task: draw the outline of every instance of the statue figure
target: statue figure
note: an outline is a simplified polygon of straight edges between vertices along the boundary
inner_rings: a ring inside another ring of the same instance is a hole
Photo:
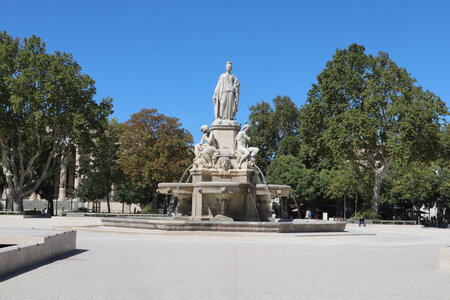
[[[250,138],[247,134],[250,128],[250,125],[246,124],[245,124],[240,132],[236,135],[234,145],[235,143],[235,148],[237,152],[237,158],[238,168],[241,168],[242,163],[247,159],[248,159],[252,162],[254,162],[254,157],[259,151],[260,150],[256,147],[248,147],[248,143],[250,139]]]
[[[215,89],[213,97],[215,118],[218,119],[224,119],[233,120],[235,117],[238,110],[239,98],[239,87],[240,85],[238,79],[232,74],[230,72],[232,68],[232,64],[229,60],[226,64],[226,72],[220,75],[217,85]]]
[[[209,168],[212,167],[213,158],[215,153],[217,149],[216,145],[216,141],[213,134],[210,130],[209,125],[202,125],[201,130],[203,134],[201,141],[195,145],[194,152],[196,156],[195,160],[198,162],[203,158]]]

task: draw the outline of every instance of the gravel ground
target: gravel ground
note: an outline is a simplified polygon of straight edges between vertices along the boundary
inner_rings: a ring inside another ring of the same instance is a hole
[[[0,228],[13,228],[74,229],[78,231],[77,250],[71,255],[29,269],[0,280],[0,299],[305,299],[450,299],[450,272],[439,271],[439,249],[450,245],[450,229],[422,228],[415,226],[374,225],[362,228],[352,225],[347,225],[347,234],[320,235],[256,233],[207,233],[166,232],[102,227],[99,218],[85,217],[55,217],[51,219],[26,219],[16,216],[0,216]]]

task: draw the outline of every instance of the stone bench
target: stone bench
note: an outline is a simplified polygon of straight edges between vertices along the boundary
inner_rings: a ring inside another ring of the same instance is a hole
[[[365,222],[367,224],[372,224],[391,225],[416,225],[416,221],[412,220],[374,220],[366,219]],[[355,220],[347,220],[348,223],[358,224],[359,222],[359,220],[357,219]]]
[[[399,225],[416,225],[416,221],[410,220],[372,220],[372,224],[382,224]]]
[[[45,216],[41,214],[36,214],[34,215],[23,215],[23,218],[51,218],[51,216],[49,216],[51,215]]]

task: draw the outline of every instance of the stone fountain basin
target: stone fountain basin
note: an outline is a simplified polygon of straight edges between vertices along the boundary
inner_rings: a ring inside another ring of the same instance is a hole
[[[201,231],[246,232],[269,232],[288,233],[311,232],[343,232],[346,226],[346,222],[332,221],[296,219],[290,222],[255,222],[233,221],[198,221],[186,219],[181,219],[176,217],[171,220],[144,219],[122,218],[115,218],[111,217],[101,219],[103,226],[121,227],[169,231]]]
[[[205,194],[219,194],[223,193],[234,194],[241,194],[243,191],[252,187],[252,185],[248,183],[232,182],[220,182],[215,181],[215,182],[184,183],[162,183],[158,184],[158,192],[162,194],[193,195],[194,187],[198,191]],[[291,187],[287,185],[263,184],[256,184],[256,194],[258,198],[267,198],[267,187],[273,199],[279,196],[283,197],[287,197],[290,195]]]

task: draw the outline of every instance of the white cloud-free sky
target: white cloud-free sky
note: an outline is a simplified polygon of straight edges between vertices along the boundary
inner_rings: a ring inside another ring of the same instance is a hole
[[[5,30],[11,35],[22,38],[35,34],[45,41],[50,52],[58,50],[72,53],[85,72],[96,80],[97,99],[109,96],[114,97],[114,115],[122,122],[142,108],[156,108],[160,112],[170,116],[176,116],[193,135],[196,142],[201,138],[200,125],[211,124],[214,118],[212,96],[219,75],[224,71],[225,61],[233,61],[233,72],[241,83],[241,98],[237,120],[241,123],[248,121],[249,107],[261,100],[269,101],[277,95],[289,95],[298,106],[304,105],[307,92],[337,48],[345,48],[354,42],[364,45],[368,53],[387,52],[398,65],[407,69],[420,85],[440,96],[449,105],[450,89],[450,1],[217,1],[20,1],[0,0],[0,30]]]

